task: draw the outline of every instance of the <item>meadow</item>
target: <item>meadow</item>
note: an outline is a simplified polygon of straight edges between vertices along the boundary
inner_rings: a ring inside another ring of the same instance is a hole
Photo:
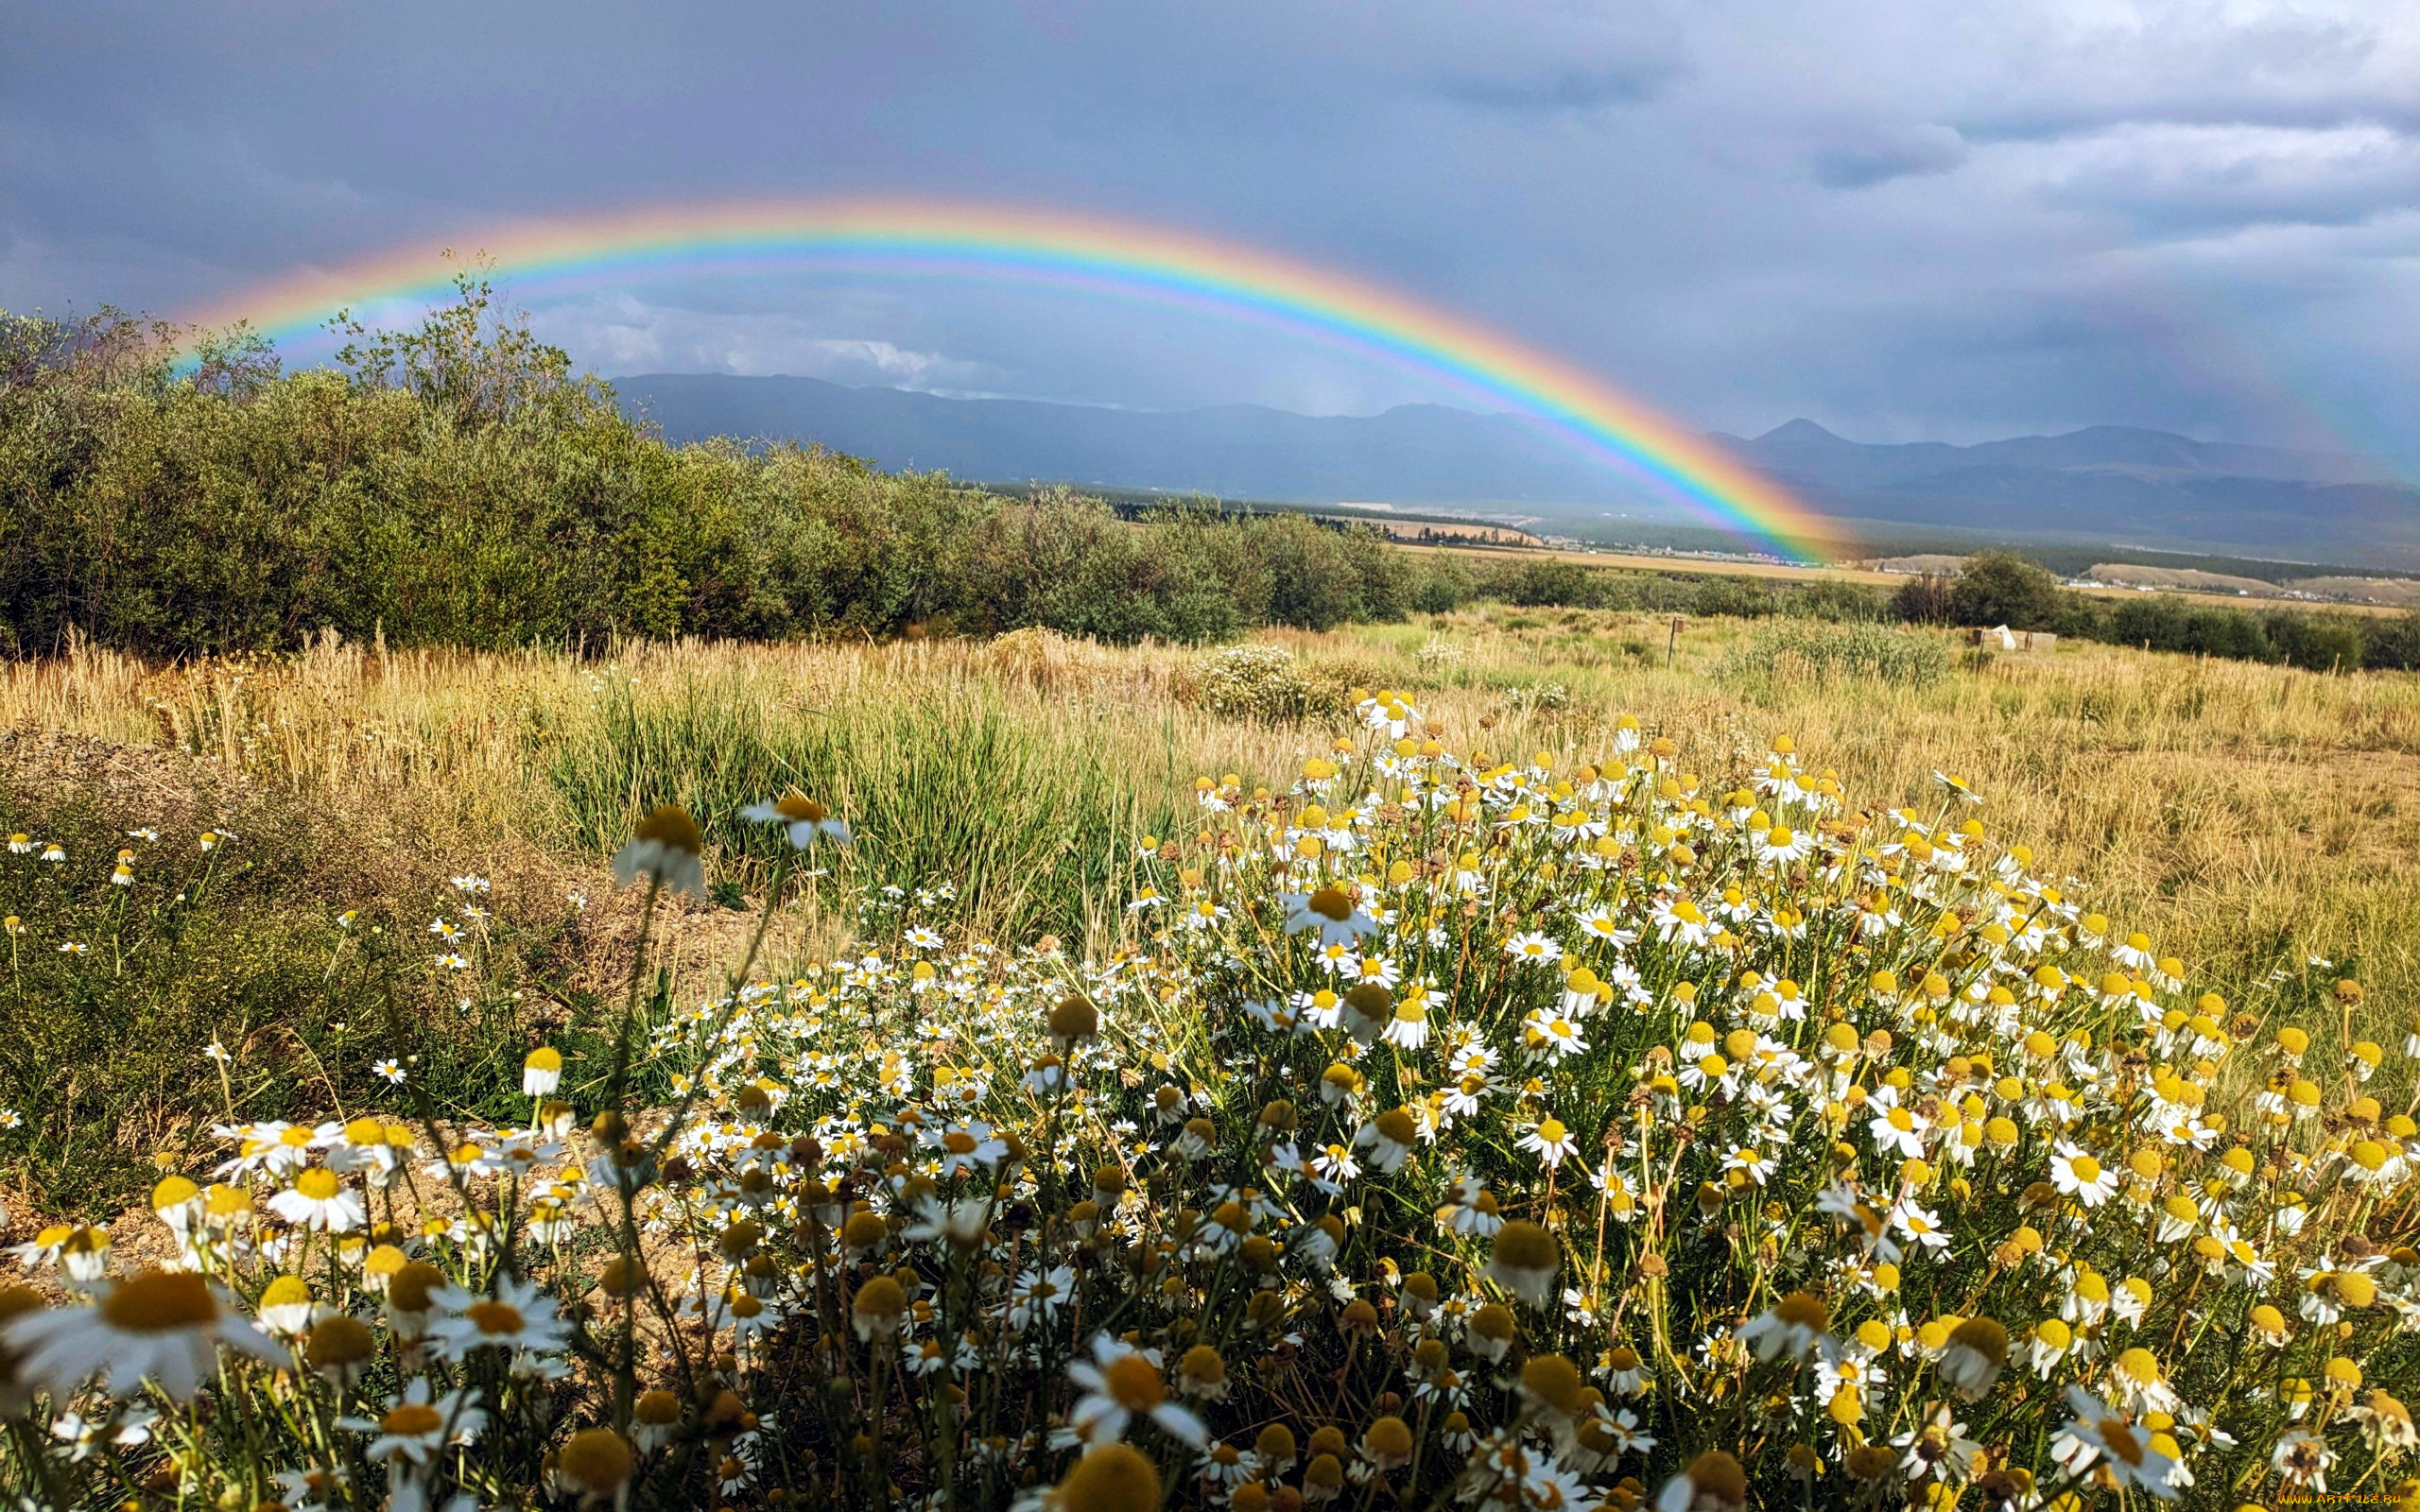
[[[9,954],[0,1052],[0,1489],[34,1507],[475,1510],[479,1507],[1367,1508],[2281,1506],[2337,1492],[2408,1503],[2419,1366],[2420,616],[2252,614],[2144,594],[2110,610],[2006,553],[1899,587],[1404,549],[1365,531],[1192,506],[1132,517],[1059,490],[1015,498],[794,446],[667,446],[464,283],[459,305],[296,375],[237,332],[180,370],[153,330],[0,319],[0,919]],[[1949,625],[2058,628],[2056,655],[1988,655]]]
[[[730,1505],[1527,1505],[2234,1504],[2346,1486],[2384,1494],[2411,1443],[2414,989],[2420,983],[2420,681],[2069,644],[2054,656],[1989,656],[1927,628],[1499,605],[1207,649],[1018,634],[851,644],[621,644],[600,657],[319,642],[294,655],[153,663],[107,648],[0,665],[0,895],[12,956],[0,1160],[42,1329],[9,1334],[14,1391],[71,1375],[96,1340],[208,1355],[216,1408],[112,1377],[55,1443],[9,1438],[6,1473],[64,1503],[373,1505],[382,1495]],[[44,1302],[164,1263],[214,1279],[175,1327]],[[1864,1132],[1898,1106],[1912,1134]],[[802,794],[772,824],[742,810]]]

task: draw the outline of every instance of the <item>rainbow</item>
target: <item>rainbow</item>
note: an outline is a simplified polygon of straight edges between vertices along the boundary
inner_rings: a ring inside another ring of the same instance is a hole
[[[1824,560],[1824,520],[1785,490],[1668,417],[1574,365],[1492,329],[1355,277],[1194,233],[1065,213],[923,198],[747,200],[664,206],[487,227],[452,244],[478,249],[518,293],[791,266],[944,275],[1059,285],[1198,306],[1261,320],[1398,362],[1524,415],[1586,455],[1781,557]],[[442,301],[452,280],[435,244],[417,245],[330,268],[302,269],[186,314],[190,325],[214,330],[244,320],[274,343],[307,341],[339,309]]]

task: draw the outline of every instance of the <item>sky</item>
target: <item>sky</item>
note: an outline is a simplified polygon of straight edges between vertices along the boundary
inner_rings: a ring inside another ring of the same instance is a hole
[[[1974,440],[2108,423],[2357,453],[2420,477],[2420,7],[2408,0],[2131,4],[2124,0],[1699,0],[1476,5],[1463,1],[840,5],[423,0],[382,8],[287,0],[4,0],[0,57],[0,309],[69,312],[106,302],[170,317],[281,272],[424,243],[475,248],[478,229],[516,218],[744,196],[912,193],[1084,211],[1237,240],[1387,285],[1555,352],[1700,428],[1754,434],[1803,415],[1858,440]],[[1158,409],[1236,402],[1328,414],[1464,398],[1401,369],[1253,324],[1069,293],[967,281],[791,275],[641,283],[564,294],[502,283],[541,331],[600,372],[732,371]]]

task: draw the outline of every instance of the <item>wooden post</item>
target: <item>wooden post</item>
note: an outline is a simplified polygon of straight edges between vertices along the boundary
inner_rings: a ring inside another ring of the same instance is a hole
[[[1681,616],[1676,615],[1671,619],[1668,643],[1667,666],[1668,671],[1672,664],[1678,635],[1681,631],[1684,622]]]

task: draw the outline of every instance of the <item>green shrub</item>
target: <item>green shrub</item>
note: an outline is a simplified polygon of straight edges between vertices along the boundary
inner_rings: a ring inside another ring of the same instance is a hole
[[[2267,627],[2269,642],[2284,662],[2305,669],[2328,672],[2359,669],[2364,664],[2361,624],[2345,614],[2312,614],[2290,610],[2271,614]]]
[[[2368,628],[2363,650],[2363,664],[2369,668],[2386,670],[2420,670],[2420,610],[2412,610],[2393,618],[2373,621]]]
[[[2248,611],[2220,607],[2196,605],[2173,595],[2147,594],[2122,601],[2109,615],[2105,635],[2114,643],[2152,649],[2247,660],[2273,661],[2279,657],[2269,637],[2265,617]]]
[[[1777,594],[1766,581],[1742,576],[1711,576],[1698,580],[1690,595],[1689,612],[1703,616],[1759,617],[1774,613],[1777,607]]]
[[[2284,663],[2318,671],[2420,665],[2420,614],[2386,624],[2342,613],[2311,613],[2294,610],[2256,610],[2197,603],[2177,594],[2141,593],[2111,605],[2062,588],[2048,571],[2009,552],[1988,552],[1967,558],[1962,574],[1954,579],[1927,576],[1902,584],[1891,602],[1893,617],[1916,624],[2007,625],[2015,629],[2048,629],[2070,638],[2101,640],[2155,651]]]
[[[2420,634],[2408,627],[2411,616],[2402,621],[2365,621],[2345,613],[2314,613],[2291,610],[2261,611],[2196,604],[2172,594],[2145,594],[2123,601],[2110,614],[2100,633],[2114,643],[2152,650],[2285,663],[2310,670],[2326,671],[2412,665],[2412,646],[2420,646]]]
[[[1789,616],[1839,623],[1875,621],[1881,617],[1885,604],[1876,593],[1853,583],[1824,579],[1802,584],[1785,594],[1780,603],[1781,611]]]
[[[1478,586],[1477,576],[1460,556],[1447,552],[1427,553],[1418,564],[1409,583],[1407,607],[1409,612],[1426,614],[1446,614],[1466,605],[1477,596]]]
[[[460,301],[413,332],[355,342],[338,370],[282,374],[264,349],[222,346],[187,378],[174,375],[154,333],[124,323],[0,320],[0,655],[45,652],[73,635],[155,656],[296,647],[324,628],[399,645],[598,644],[614,636],[752,638],[891,636],[920,627],[981,634],[1035,626],[1113,642],[1215,643],[1272,622],[1313,628],[1456,608],[1472,591],[1469,570],[1448,557],[1417,561],[1366,527],[1336,528],[1300,515],[1243,516],[1186,508],[1127,524],[1101,503],[1056,490],[1014,500],[930,474],[889,474],[821,449],[752,448],[730,441],[673,447],[620,411],[605,385],[573,377],[565,354],[488,317],[484,287],[465,281]]]
[[[1520,607],[1593,607],[1599,601],[1590,571],[1576,563],[1549,558],[1534,558],[1522,561],[1500,578],[1499,593],[1508,602]]]

